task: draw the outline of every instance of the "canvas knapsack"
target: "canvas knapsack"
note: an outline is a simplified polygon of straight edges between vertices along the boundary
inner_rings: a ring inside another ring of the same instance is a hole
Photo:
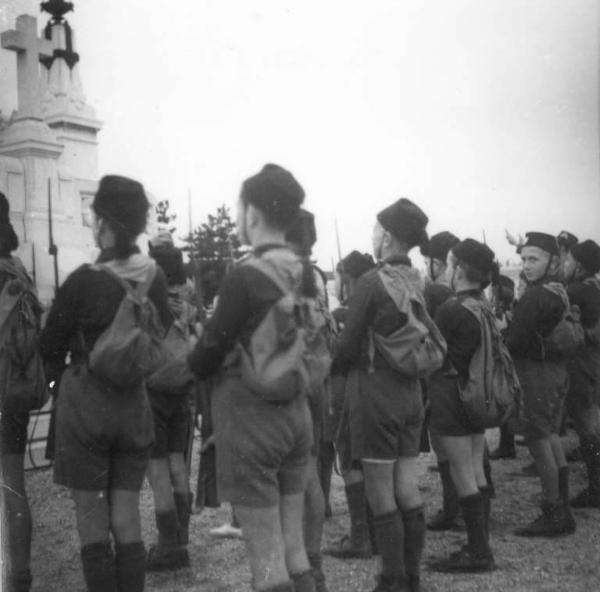
[[[319,269],[314,268],[317,292],[315,298],[304,296],[300,297],[300,314],[306,346],[305,361],[308,370],[309,394],[319,395],[322,391],[329,376],[336,332],[335,327],[335,322],[329,310],[325,282]]]
[[[470,362],[468,380],[464,384],[459,380],[460,398],[466,413],[472,425],[478,428],[496,427],[506,422],[516,407],[520,391],[520,385],[513,361],[498,329],[493,311],[487,301],[467,298],[460,303],[477,318],[481,329],[481,342]]]
[[[446,343],[441,333],[427,312],[423,293],[418,287],[421,282],[418,272],[405,266],[393,266],[385,263],[379,270],[379,276],[387,293],[394,302],[397,308],[408,319],[404,325],[386,337],[369,329],[369,343],[370,371],[374,370],[373,363],[376,349],[393,369],[408,377],[425,377],[442,367],[447,350]]]
[[[88,355],[88,367],[94,374],[120,388],[137,386],[156,370],[166,363],[168,355],[164,347],[155,307],[148,298],[147,294],[156,273],[156,265],[151,261],[144,281],[138,283],[135,288],[106,264],[95,264],[90,268],[100,271],[104,271],[113,277],[124,289],[125,293],[113,320],[96,341]]]
[[[265,400],[274,403],[287,403],[300,394],[309,392],[327,377],[331,361],[329,352],[322,337],[320,319],[316,300],[307,298],[301,294],[302,273],[299,269],[302,262],[287,248],[269,249],[260,256],[249,256],[241,264],[253,266],[272,280],[282,292],[282,296],[273,304],[251,336],[247,346],[239,345],[238,350],[242,380],[253,392]]]
[[[580,312],[579,307],[570,304],[567,292],[565,288],[561,283],[555,282],[551,282],[543,285],[544,288],[559,296],[563,302],[564,310],[563,316],[547,337],[541,337],[542,349],[542,354],[544,359],[555,356],[562,357],[571,357],[577,355],[585,345],[585,333],[580,321]]]
[[[592,327],[584,328],[585,338],[586,344],[598,347],[600,344],[600,320]],[[597,276],[587,278],[582,282],[585,284],[594,287],[600,294],[600,280]]]
[[[167,358],[165,364],[152,373],[147,380],[147,385],[150,389],[163,393],[175,395],[183,395],[188,393],[193,378],[187,362],[187,357],[193,348],[194,342],[190,330],[190,326],[193,322],[196,308],[170,294],[169,301],[171,310],[174,315],[174,321],[165,336],[163,343]]]
[[[38,348],[42,307],[37,298],[34,286],[20,263],[15,259],[0,261],[0,272],[8,276],[0,295],[0,408],[2,412],[14,413],[25,412],[41,408],[48,401],[49,395],[41,357]]]

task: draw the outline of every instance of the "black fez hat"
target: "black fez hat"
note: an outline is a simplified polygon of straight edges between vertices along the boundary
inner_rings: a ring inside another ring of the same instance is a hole
[[[495,254],[488,246],[473,239],[467,238],[455,246],[451,251],[458,260],[469,265],[478,271],[483,274],[489,274],[493,272],[495,264],[494,265]]]
[[[595,275],[600,271],[600,247],[594,240],[586,240],[573,246],[570,251],[572,256],[588,273]]]
[[[338,266],[340,270],[353,278],[357,279],[366,272],[375,267],[375,262],[370,254],[362,254],[355,250],[344,257]]]
[[[154,246],[149,242],[149,254],[157,263],[165,274],[169,286],[186,284],[186,274],[181,250],[172,245],[164,245]]]
[[[10,221],[9,214],[10,206],[8,201],[4,194],[0,191],[0,255],[7,255],[18,248],[19,244],[18,238]]]
[[[91,206],[98,216],[104,218],[110,223],[114,224],[116,228],[125,231],[126,235],[135,236],[141,233],[146,225],[146,218],[149,204],[142,184],[129,178],[116,175],[107,175],[102,178],[93,202]]]
[[[559,247],[563,248],[569,251],[578,243],[578,238],[570,232],[566,231],[561,231],[556,238]]]
[[[242,185],[242,198],[262,210],[284,210],[286,215],[291,214],[295,216],[305,197],[305,193],[303,188],[289,171],[278,165],[270,163],[265,165],[258,173],[245,180]]]
[[[526,233],[526,239],[521,248],[532,246],[530,247],[537,247],[552,255],[558,256],[559,254],[558,244],[556,238],[550,234],[538,232],[530,232]]]
[[[437,259],[445,262],[449,251],[460,242],[460,239],[450,232],[444,231],[430,237],[428,242],[420,248],[421,253],[424,257],[428,257],[433,259]]]
[[[429,220],[425,213],[415,204],[407,198],[401,198],[393,204],[384,209],[378,213],[377,218],[382,227],[396,238],[406,243],[410,247],[426,244],[428,238],[426,230],[425,230]]]
[[[292,225],[286,232],[286,240],[290,243],[300,246],[303,252],[309,253],[317,240],[317,236],[314,215],[310,212],[301,208]]]

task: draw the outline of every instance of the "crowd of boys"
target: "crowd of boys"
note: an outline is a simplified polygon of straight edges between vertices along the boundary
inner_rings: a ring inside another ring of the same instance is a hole
[[[148,205],[141,185],[124,177],[104,177],[94,202],[96,239],[101,252],[96,266],[78,268],[59,290],[39,342],[49,379],[59,384],[55,481],[70,488],[75,501],[84,577],[90,592],[136,592],[144,589],[144,571],[189,567],[187,550],[191,500],[186,462],[191,424],[188,392],[168,393],[140,384],[129,397],[93,374],[88,358],[131,286],[148,294],[166,335],[177,329],[194,345],[186,361],[196,381],[209,381],[219,498],[230,503],[244,536],[254,589],[266,592],[327,592],[320,548],[335,449],[343,478],[350,516],[350,534],[322,551],[339,559],[380,556],[381,572],[373,592],[419,592],[426,530],[447,530],[464,520],[467,542],[461,548],[430,563],[430,569],[445,572],[486,572],[497,568],[490,542],[489,518],[494,492],[488,460],[514,456],[514,431],[524,434],[541,482],[541,514],[515,533],[527,537],[570,535],[577,528],[572,508],[600,508],[600,247],[594,241],[530,231],[517,246],[523,265],[519,285],[500,275],[493,251],[486,244],[445,231],[428,237],[428,216],[412,201],[402,198],[380,211],[374,219],[373,257],[354,251],[337,264],[338,309],[330,311],[324,274],[310,260],[316,235],[313,215],[303,209],[304,189],[289,171],[270,163],[243,183],[237,206],[237,232],[249,253],[233,265],[222,283],[214,310],[203,328],[187,294],[182,255],[163,232],[150,242],[150,262],[135,246]],[[503,424],[500,449],[488,455],[483,426],[475,422],[460,397],[466,382],[485,369],[474,362],[485,347],[483,324],[490,314],[513,359],[521,388],[512,418]],[[32,578],[29,564],[31,521],[22,477],[27,420],[4,407],[1,419],[3,510],[8,530],[3,590],[30,591]],[[417,458],[430,444],[437,455],[443,506],[427,523],[417,477]],[[12,252],[19,246],[9,221],[7,199],[0,195],[0,297],[12,280],[29,281]],[[579,436],[589,487],[570,499],[568,466],[559,436],[566,416],[571,419]],[[145,473],[154,493],[158,541],[146,554],[139,526],[139,491]],[[574,352],[561,351],[552,335],[564,325],[583,334]],[[425,278],[413,267],[409,253],[418,246],[425,260]],[[428,342],[425,361],[410,358]]]

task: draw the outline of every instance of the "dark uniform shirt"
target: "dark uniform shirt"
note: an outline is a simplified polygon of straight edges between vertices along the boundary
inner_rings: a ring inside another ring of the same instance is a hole
[[[400,312],[392,299],[387,292],[379,275],[378,269],[372,269],[361,276],[357,283],[345,321],[345,326],[337,345],[334,372],[345,374],[352,368],[359,368],[365,370],[369,367],[368,341],[368,330],[371,329],[377,333],[386,336],[391,334],[406,324],[407,320],[406,315]],[[395,256],[386,260],[386,264],[411,266],[410,258],[403,256]],[[386,369],[390,367],[376,349],[373,367]]]
[[[552,331],[561,320],[565,310],[563,302],[559,295],[542,286],[545,281],[530,284],[514,308],[512,323],[508,328],[506,340],[510,352],[514,358],[525,358],[540,361],[544,359],[544,350],[542,339],[549,336]]]
[[[84,340],[86,350],[90,351],[98,338],[111,323],[125,294],[123,286],[114,278],[106,272],[91,269],[89,265],[83,265],[71,273],[59,289],[40,337],[40,350],[46,364],[49,381],[57,380],[64,369],[66,355],[70,351],[72,360],[82,359],[84,353]],[[169,328],[173,321],[173,317],[169,307],[166,279],[161,269],[157,268],[156,275],[147,295],[155,305],[161,322],[164,328]],[[114,257],[112,250],[105,250],[98,259],[99,263],[111,261]]]
[[[433,320],[435,317],[439,306],[449,299],[454,293],[452,289],[446,285],[433,283],[429,283],[425,285],[424,294],[427,310]]]
[[[579,306],[581,314],[580,320],[584,329],[593,329],[600,320],[600,290],[596,287],[582,281],[576,281],[569,284],[567,288],[570,304]]]
[[[578,306],[581,314],[580,319],[584,330],[593,330],[600,321],[600,291],[597,287],[581,281],[575,281],[568,285],[568,293],[570,304]],[[596,385],[600,382],[600,345],[592,343],[588,339],[582,352],[574,358],[568,361],[568,369],[571,376],[571,385],[575,390],[582,385],[581,381],[586,378]]]
[[[446,340],[448,349],[446,360],[448,365],[446,369],[452,368],[462,376],[468,376],[471,359],[481,343],[481,328],[476,316],[461,304],[467,298],[483,299],[483,293],[478,290],[465,290],[457,293],[455,297],[448,299],[440,305],[435,316],[435,322]]]
[[[206,379],[216,374],[220,369],[228,353],[233,350],[238,341],[246,344],[273,304],[283,296],[281,289],[268,277],[257,269],[249,265],[237,264],[224,279],[219,292],[217,306],[202,336],[188,360],[191,368],[200,379]],[[281,248],[283,245],[264,245],[254,250],[254,254],[258,256],[273,248]]]

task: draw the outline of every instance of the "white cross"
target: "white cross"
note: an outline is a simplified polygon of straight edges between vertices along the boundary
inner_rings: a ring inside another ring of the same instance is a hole
[[[0,37],[1,48],[17,52],[18,114],[18,118],[41,118],[40,93],[40,79],[39,62],[40,58],[51,57],[53,50],[52,41],[37,37],[37,19],[28,15],[20,15],[16,21],[16,29],[3,32]]]

